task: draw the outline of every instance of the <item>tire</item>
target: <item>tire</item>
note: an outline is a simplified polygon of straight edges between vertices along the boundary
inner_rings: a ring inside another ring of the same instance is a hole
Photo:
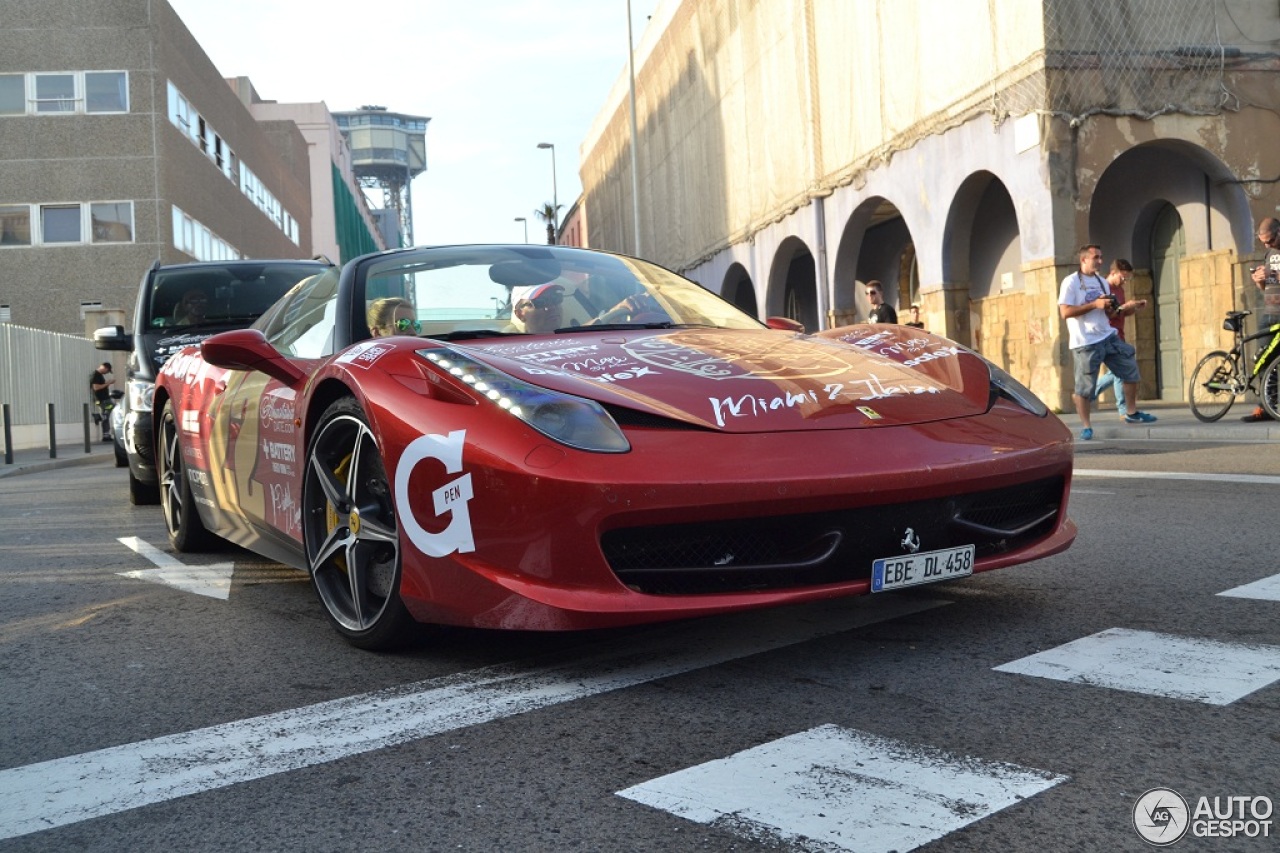
[[[1221,351],[1214,351],[1203,357],[1194,370],[1188,389],[1188,402],[1195,417],[1204,422],[1215,422],[1227,414],[1235,400],[1235,364],[1228,353]],[[1226,387],[1210,388],[1209,383],[1226,385]]]
[[[153,505],[160,503],[159,489],[157,485],[145,483],[137,478],[130,471],[129,478],[129,494],[131,504],[138,506]]]
[[[162,412],[157,439],[157,470],[159,481],[158,493],[171,546],[178,552],[189,553],[209,550],[215,543],[215,537],[208,531],[199,515],[185,470],[180,441],[180,431],[176,423],[172,402],[167,402]]]
[[[1271,364],[1264,370],[1260,380],[1259,391],[1260,401],[1265,411],[1272,419],[1280,421],[1280,357],[1272,360]]]
[[[128,458],[125,450],[119,440],[114,440],[113,445],[115,467],[120,468],[128,468]]]
[[[403,644],[417,627],[400,597],[401,568],[400,541],[392,491],[376,440],[358,403],[349,397],[332,403],[322,417],[308,450],[302,496],[303,532],[308,568],[317,594],[332,624],[350,645],[367,650],[387,650]]]

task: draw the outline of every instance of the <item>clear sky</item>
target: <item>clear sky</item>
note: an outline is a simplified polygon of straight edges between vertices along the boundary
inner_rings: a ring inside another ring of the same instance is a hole
[[[553,200],[552,152],[535,147],[542,141],[555,145],[556,189],[563,214],[580,194],[579,149],[615,83],[627,72],[627,0],[384,0],[366,5],[348,0],[339,3],[286,0],[168,0],[224,77],[247,76],[263,99],[284,102],[325,102],[332,112],[379,104],[393,111],[430,117],[426,132],[427,168],[412,184],[415,243],[523,242],[525,230],[515,217],[527,216],[530,242],[546,241],[545,227],[533,212]],[[631,0],[635,46],[660,0]]]

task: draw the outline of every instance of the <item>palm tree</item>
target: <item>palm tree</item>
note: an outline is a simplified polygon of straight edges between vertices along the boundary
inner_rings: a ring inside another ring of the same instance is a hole
[[[546,201],[540,209],[535,209],[534,213],[541,220],[546,223],[548,244],[553,245],[557,244],[558,209],[563,206],[558,206]]]

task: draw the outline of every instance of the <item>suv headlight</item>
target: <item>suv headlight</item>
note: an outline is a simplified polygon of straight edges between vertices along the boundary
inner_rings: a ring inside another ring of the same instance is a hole
[[[128,380],[126,391],[128,398],[128,408],[133,411],[151,411],[153,406],[153,400],[155,388],[155,383],[149,380]]]
[[[609,414],[595,401],[538,387],[495,369],[451,348],[443,348],[417,351],[418,355],[454,376],[473,388],[477,394],[557,442],[582,450],[607,453],[621,453],[630,451],[629,442]]]

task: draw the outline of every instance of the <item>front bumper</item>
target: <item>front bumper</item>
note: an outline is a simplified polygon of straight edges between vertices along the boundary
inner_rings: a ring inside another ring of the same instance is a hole
[[[124,415],[124,444],[131,474],[136,480],[153,485],[158,482],[155,460],[153,435],[152,412],[131,410]]]

